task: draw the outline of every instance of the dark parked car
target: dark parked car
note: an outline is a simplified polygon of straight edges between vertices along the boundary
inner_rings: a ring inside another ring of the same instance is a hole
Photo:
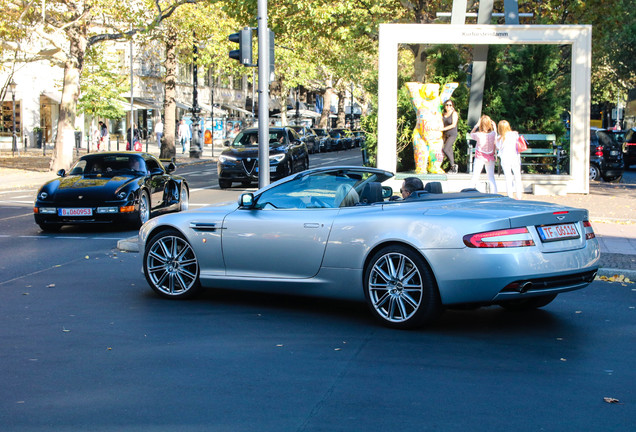
[[[295,130],[306,144],[308,150],[310,154],[315,153],[319,151],[318,142],[316,135],[312,129],[306,126],[299,126],[295,125],[290,127]]]
[[[629,169],[631,165],[636,165],[636,128],[633,128],[625,130],[615,130],[611,131],[618,143],[622,146],[625,169]]]
[[[354,136],[354,146],[357,147],[361,147],[365,144],[366,138],[365,132],[360,130],[354,130],[352,132]]]
[[[250,128],[242,131],[237,135],[232,143],[228,141],[224,144],[229,147],[221,153],[217,162],[219,181],[219,186],[224,189],[231,187],[233,182],[240,182],[246,186],[258,182],[259,165],[258,160],[258,128]],[[309,167],[309,159],[307,146],[295,130],[290,127],[274,127],[269,129],[269,170],[271,179],[276,180],[297,172],[303,171]]]
[[[342,150],[349,149],[353,147],[353,135],[348,129],[340,128],[338,129],[333,129],[329,131],[330,139],[330,150]]]
[[[329,135],[327,130],[322,128],[313,128],[313,130],[316,136],[316,140],[318,144],[319,152],[325,152],[329,150]]]
[[[78,160],[68,173],[63,169],[57,173],[60,178],[48,182],[41,187],[37,194],[34,207],[35,222],[45,231],[57,231],[63,225],[95,223],[127,223],[139,226],[156,214],[174,211],[187,210],[189,203],[189,189],[185,179],[171,174],[175,169],[175,165],[171,163],[165,167],[151,154],[132,152],[105,152],[86,155]]]
[[[611,132],[604,129],[591,128],[590,139],[590,157],[589,180],[599,180],[602,178],[606,181],[612,181],[619,180],[622,176],[624,168],[623,153],[622,148]]]

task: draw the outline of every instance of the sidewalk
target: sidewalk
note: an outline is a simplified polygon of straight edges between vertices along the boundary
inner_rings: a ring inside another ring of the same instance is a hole
[[[601,247],[601,270],[598,275],[609,277],[616,275],[623,275],[636,282],[636,184],[619,183],[615,184],[600,182],[590,184],[590,191],[588,195],[576,194],[561,196],[534,196],[526,193],[524,200],[546,201],[569,206],[587,209],[596,235]],[[50,151],[42,158],[40,149],[32,149],[25,155],[17,156],[8,164],[6,154],[0,155],[0,192],[36,189],[45,182],[56,177],[55,173],[47,171]],[[177,152],[176,165],[190,165],[206,161],[215,160],[222,150],[217,143],[213,154],[209,144],[203,151],[201,158],[190,158],[188,153],[182,154]],[[120,242],[127,249],[136,247],[135,238]],[[149,153],[159,155],[156,145],[149,144],[148,149]],[[21,159],[21,169],[9,168],[6,166],[17,166],[17,158]]]

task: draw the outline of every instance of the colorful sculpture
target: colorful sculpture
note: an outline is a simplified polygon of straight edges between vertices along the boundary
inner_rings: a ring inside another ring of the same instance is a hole
[[[453,82],[445,85],[442,91],[442,97],[440,97],[439,84],[410,82],[406,84],[411,96],[412,101],[417,113],[417,120],[413,135],[414,155],[416,168],[414,173],[419,174],[433,173],[443,174],[441,167],[443,159],[443,139],[442,135],[443,121],[441,112],[443,102],[449,99],[458,84]]]

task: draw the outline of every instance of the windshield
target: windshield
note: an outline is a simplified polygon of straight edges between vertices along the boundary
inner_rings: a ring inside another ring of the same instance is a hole
[[[82,158],[75,164],[68,175],[101,176],[109,176],[131,174],[146,174],[147,170],[145,162],[143,158],[135,154],[125,155],[101,155]]]
[[[239,133],[232,144],[233,147],[258,146],[258,130],[252,130],[250,131],[244,131]],[[270,130],[269,135],[269,145],[272,146],[286,143],[284,131],[280,130]]]

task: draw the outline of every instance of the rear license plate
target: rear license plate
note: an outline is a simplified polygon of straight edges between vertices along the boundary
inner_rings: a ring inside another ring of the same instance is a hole
[[[537,227],[537,229],[542,241],[545,242],[555,241],[569,239],[579,238],[579,234],[576,229],[575,225],[572,222],[567,224],[562,224],[545,226],[541,226]]]
[[[92,208],[59,208],[58,211],[58,215],[61,216],[92,216],[93,212],[92,213]]]

